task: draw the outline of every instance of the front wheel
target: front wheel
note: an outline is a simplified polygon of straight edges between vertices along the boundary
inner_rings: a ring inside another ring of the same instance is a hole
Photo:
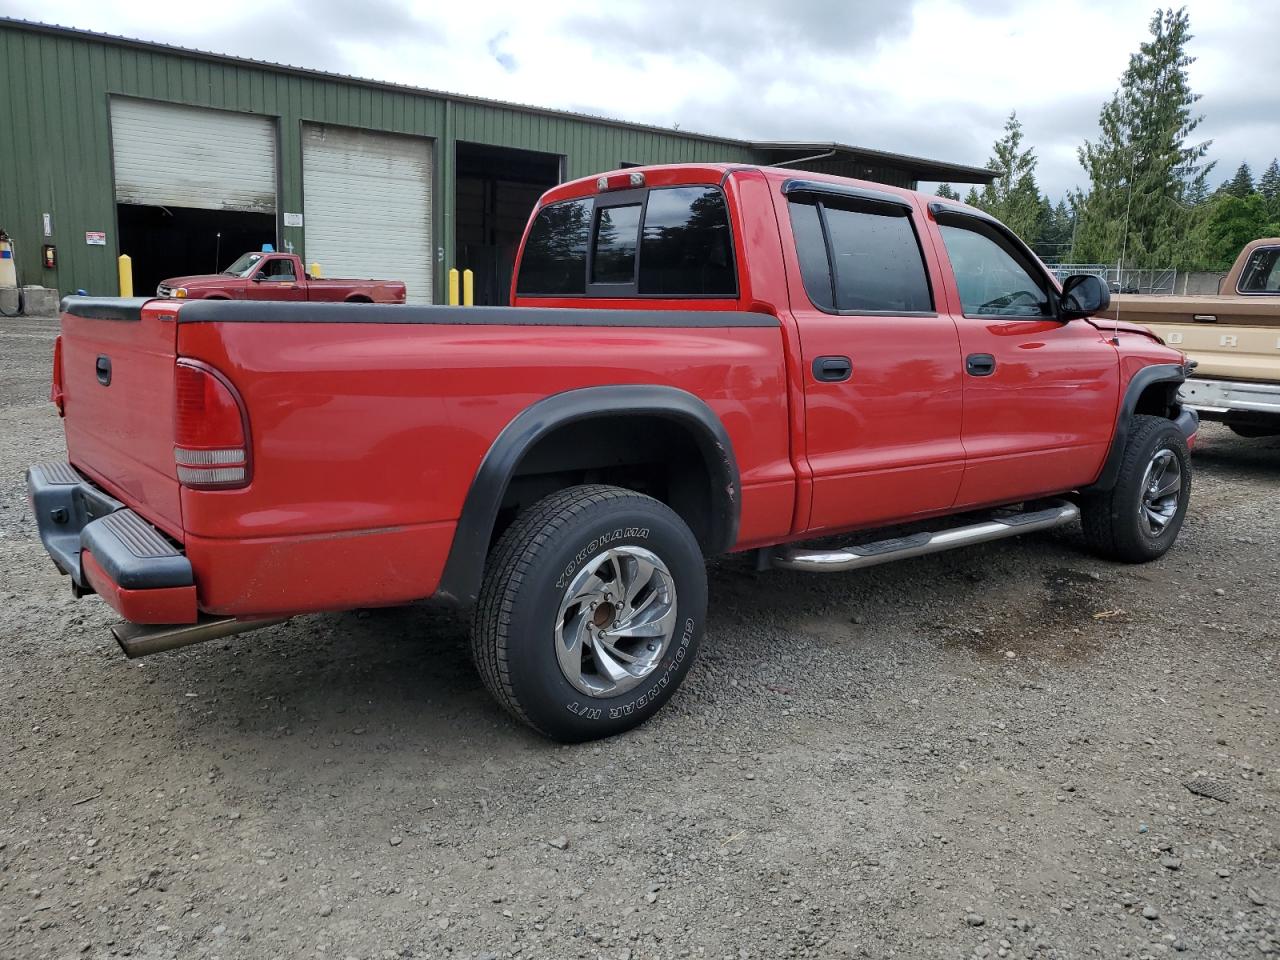
[[[1083,498],[1081,504],[1082,524],[1086,539],[1092,549],[1105,558],[1133,563],[1150,561],[1161,556],[1170,549],[1180,530],[1189,504],[1191,481],[1191,462],[1185,438],[1171,420],[1140,414],[1132,419],[1116,483],[1111,490]]]
[[[706,571],[698,544],[685,523],[665,505],[649,497],[618,487],[587,485],[565,489],[532,505],[503,535],[490,556],[473,621],[471,651],[488,690],[512,715],[553,739],[576,742],[613,735],[641,724],[660,709],[686,676],[696,656],[706,609]]]

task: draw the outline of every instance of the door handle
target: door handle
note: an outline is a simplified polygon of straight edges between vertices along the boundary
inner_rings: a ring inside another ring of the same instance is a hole
[[[96,360],[96,374],[98,382],[105,386],[110,384],[112,375],[112,367],[110,358],[105,355],[99,355]]]
[[[812,368],[815,379],[824,382],[843,382],[850,378],[852,371],[852,363],[850,358],[846,356],[821,356],[814,360]]]
[[[971,376],[983,377],[992,375],[996,369],[996,360],[991,354],[972,354],[966,357],[966,370]]]

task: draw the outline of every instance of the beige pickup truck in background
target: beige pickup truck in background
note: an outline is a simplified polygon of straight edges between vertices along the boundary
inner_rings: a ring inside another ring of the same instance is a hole
[[[1254,437],[1280,435],[1280,238],[1258,239],[1245,246],[1214,296],[1113,295],[1107,316],[1145,325],[1171,346],[1182,350],[1198,365],[1180,390],[1180,401],[1198,411],[1202,419],[1221,421],[1241,436]]]

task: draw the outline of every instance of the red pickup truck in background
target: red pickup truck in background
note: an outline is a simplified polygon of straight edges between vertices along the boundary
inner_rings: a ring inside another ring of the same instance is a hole
[[[157,296],[166,298],[279,301],[405,303],[407,286],[401,281],[342,279],[322,279],[309,276],[300,258],[293,254],[269,252],[248,252],[221,273],[177,277],[164,280],[157,288]]]
[[[982,212],[903,189],[778,169],[705,164],[633,169],[563,184],[544,195],[525,233],[509,308],[68,299],[55,352],[53,400],[64,415],[69,461],[31,466],[27,480],[43,543],[79,592],[96,592],[131,622],[115,631],[130,656],[238,632],[290,614],[442,599],[473,606],[473,657],[490,691],[515,716],[555,739],[580,740],[621,732],[651,716],[674,692],[694,661],[708,606],[704,556],[752,550],[759,565],[818,572],[846,570],[1082,521],[1086,542],[1102,555],[1130,563],[1160,557],[1175,541],[1188,505],[1195,414],[1177,403],[1186,358],[1137,325],[1094,321],[1110,297],[1097,277],[1071,277],[1062,288],[1012,232]],[[838,534],[847,546],[805,545]]]

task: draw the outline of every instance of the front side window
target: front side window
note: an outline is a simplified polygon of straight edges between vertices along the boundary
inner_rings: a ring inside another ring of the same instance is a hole
[[[539,296],[580,295],[585,294],[587,253],[593,205],[593,201],[589,198],[552,204],[540,210],[530,230],[521,259],[517,287],[518,294]]]
[[[933,312],[933,304],[925,263],[907,210],[892,204],[825,196],[801,197],[789,203],[792,224],[804,285],[812,303],[821,309],[853,314],[912,314]]]
[[[269,281],[292,281],[296,279],[292,260],[281,258],[273,258],[266,263],[259,275],[263,279]]]
[[[591,283],[596,284],[634,284],[635,278],[637,243],[642,206],[638,204],[602,208],[598,212],[592,251]]]
[[[736,281],[728,213],[723,194],[718,188],[709,186],[653,189],[648,195],[642,234],[638,290],[641,295],[736,295]]]
[[[1043,279],[1036,279],[1031,270],[1011,248],[1011,244],[995,229],[976,222],[972,227],[941,223],[939,227],[956,279],[964,314],[971,316],[1003,316],[1027,318],[1043,318],[1054,316],[1047,285]]]
[[[1280,293],[1280,248],[1272,247],[1256,250],[1251,256],[1242,272],[1238,287],[1238,293]]]

